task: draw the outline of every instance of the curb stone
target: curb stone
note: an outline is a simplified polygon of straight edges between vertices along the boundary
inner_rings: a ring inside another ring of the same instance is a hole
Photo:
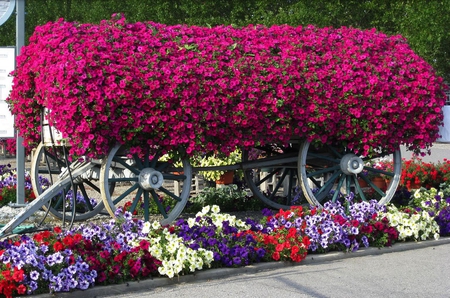
[[[233,268],[223,268],[207,269],[190,274],[170,279],[166,277],[159,277],[138,281],[132,281],[126,283],[102,286],[96,286],[83,291],[79,290],[72,292],[48,294],[41,294],[33,296],[40,298],[77,298],[96,297],[108,294],[108,296],[137,293],[144,291],[153,291],[158,288],[188,283],[200,282],[240,275],[253,274],[260,272],[295,266],[314,265],[321,263],[335,261],[350,258],[378,255],[389,253],[405,251],[450,244],[450,237],[442,237],[438,240],[431,240],[412,242],[396,242],[393,247],[377,248],[372,247],[366,248],[362,248],[355,252],[332,252],[321,254],[308,254],[305,260],[299,263],[285,262],[273,262],[259,263],[245,267]]]

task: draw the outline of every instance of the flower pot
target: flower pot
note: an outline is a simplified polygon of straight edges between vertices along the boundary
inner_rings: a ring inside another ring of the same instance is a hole
[[[365,188],[368,187],[368,183],[363,179],[359,178],[358,181],[358,183],[361,188]]]
[[[383,191],[385,191],[387,188],[386,180],[384,178],[380,177],[375,177],[371,180],[373,184]]]
[[[216,180],[216,184],[221,184],[225,185],[228,184],[232,184],[233,182],[234,175],[234,171],[227,171],[221,176],[219,180]]]
[[[421,184],[413,182],[412,182],[408,184],[407,182],[407,187],[408,191],[415,190],[415,189],[419,189],[421,188]]]

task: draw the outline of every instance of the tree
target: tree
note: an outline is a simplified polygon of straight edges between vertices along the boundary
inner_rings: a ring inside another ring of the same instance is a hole
[[[245,26],[249,24],[263,24],[269,26],[273,24],[288,24],[294,26],[313,24],[320,27],[331,26],[335,27],[350,26],[365,29],[375,28],[389,35],[400,34],[407,38],[410,45],[416,52],[434,66],[438,73],[450,82],[450,4],[450,0],[426,0],[422,1],[406,0],[330,0],[317,1],[303,0],[249,0],[245,1],[239,0],[218,1],[212,0],[154,0],[150,1],[134,0],[57,0],[43,0],[35,1],[27,0],[26,5],[26,41],[30,37],[36,26],[62,17],[69,21],[77,21],[81,23],[98,22],[109,18],[114,13],[122,11],[130,22],[143,21],[152,21],[169,24],[186,24],[204,26],[226,25]],[[15,15],[0,27],[0,46],[10,46],[15,44]]]

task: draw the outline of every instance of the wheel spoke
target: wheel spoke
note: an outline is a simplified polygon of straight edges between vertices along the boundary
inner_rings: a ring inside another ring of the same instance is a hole
[[[139,184],[137,183],[135,184],[134,184],[128,189],[120,195],[113,201],[114,205],[115,205],[130,194],[132,192],[138,188],[139,188]]]
[[[143,159],[143,164],[144,168],[148,168],[149,166],[149,150],[150,152],[149,148],[146,148],[145,153]],[[145,198],[145,195],[144,196]]]
[[[158,171],[162,172],[166,170],[170,165],[170,163],[168,162],[160,162],[158,166],[158,163],[157,166],[154,168]],[[182,171],[177,171],[180,172]]]
[[[91,211],[93,210],[93,207],[90,201],[90,199],[83,184],[82,183],[79,187],[82,194],[84,198],[84,200],[88,210]]]
[[[119,182],[138,182],[139,178],[137,177],[119,177],[115,178],[110,178],[110,180],[108,181],[116,183]]]
[[[382,204],[389,202],[394,195],[400,179],[401,173],[401,155],[399,150],[389,153],[380,149],[369,157],[360,156],[344,145],[339,148],[339,144],[331,146],[326,144],[321,145],[317,142],[313,147],[308,141],[304,141],[300,146],[299,159],[299,170],[301,185],[307,200],[313,205],[321,206],[323,201],[330,199],[334,201],[341,198],[344,195],[349,195],[354,190],[358,195],[357,199],[365,200],[372,199],[372,195],[381,196],[379,202]],[[386,191],[378,187],[367,178],[361,171],[385,176],[390,178],[391,183],[387,186]],[[370,166],[365,166],[370,160],[371,164],[375,158],[378,162],[379,157],[392,158],[392,170],[384,168],[380,169]],[[373,189],[369,197],[363,190],[358,181],[359,176]],[[334,195],[330,197],[329,192],[335,189]],[[319,185],[322,178],[324,180],[323,187]],[[331,161],[335,164],[327,168]],[[316,186],[320,189],[318,191],[314,190]]]
[[[149,221],[149,193],[148,191],[144,191],[143,193],[144,201],[144,217],[145,221]]]
[[[273,191],[269,198],[269,199],[273,200],[274,198],[274,197],[278,191],[287,175],[287,173],[288,172],[284,171],[283,172]]]
[[[159,159],[161,155],[161,151],[158,150],[153,157],[150,163],[149,167],[154,168],[156,167],[158,160]]]
[[[286,205],[290,205],[292,201],[292,191],[293,187],[294,171],[295,170],[289,169],[289,173],[290,173],[289,177],[288,186],[288,192],[286,200]]]
[[[115,157],[113,160],[113,161],[118,163],[125,167],[127,169],[134,173],[135,175],[139,175],[140,171],[138,170],[133,166],[126,163],[126,161],[119,157]],[[142,169],[142,167],[139,167],[140,161],[139,159],[135,160],[137,164],[139,169]]]
[[[254,184],[259,187],[261,184],[273,178],[273,176],[281,170],[280,168],[275,168],[277,169],[273,170],[267,174],[264,178],[259,180],[259,181]]]
[[[360,196],[362,201],[367,201],[367,200],[363,191],[361,188],[361,187],[356,176],[351,176],[353,179],[356,190],[356,191],[359,195]],[[366,180],[368,181],[368,179],[367,178],[363,176],[362,178]]]
[[[369,184],[371,188],[372,188],[379,194],[383,197],[386,193],[384,192],[377,186],[371,181],[369,181]]]
[[[139,159],[138,155],[133,155],[133,165],[124,165],[125,168],[130,170],[134,177],[129,177],[127,172],[119,175],[124,177],[110,177],[110,173],[114,173],[113,170],[114,160],[125,160],[126,152],[118,145],[112,148],[102,164],[100,174],[101,190],[101,194],[106,210],[113,216],[117,208],[116,205],[128,195],[132,194],[134,198],[131,208],[135,211],[142,197],[143,201],[144,215],[144,219],[148,220],[151,211],[155,209],[165,218],[160,223],[165,225],[169,224],[180,215],[189,198],[192,179],[192,168],[188,160],[174,160],[174,163],[182,162],[182,167],[175,168],[171,162],[163,161],[159,160],[162,152],[156,148],[148,148]],[[108,184],[119,182],[132,182],[130,187],[125,183],[115,187],[116,191],[120,188],[120,192],[110,194],[106,189]],[[180,181],[182,186],[179,196],[169,191],[171,183],[175,183]],[[154,186],[153,182],[145,180],[152,178],[147,176],[148,172],[158,176],[158,185],[162,184],[157,190],[149,187]],[[159,198],[162,193],[175,200],[171,201],[170,209],[165,209],[166,203]],[[182,172],[182,175],[176,175],[176,172]],[[152,205],[154,200],[156,205]],[[159,151],[154,154],[155,150]]]
[[[339,178],[338,184],[336,188],[332,198],[332,202],[336,202],[339,197],[340,191],[346,175],[345,175],[342,173]]]
[[[182,199],[178,196],[176,196],[176,195],[165,188],[161,186],[158,190],[161,191],[174,199],[178,202],[180,202]]]
[[[85,183],[92,188],[97,192],[100,193],[100,188],[91,182],[92,181],[87,180],[83,182]]]
[[[130,212],[133,213],[135,212],[133,211],[135,211],[140,200],[143,192],[143,189],[141,188],[139,188],[135,196],[134,197],[133,203],[132,204],[130,208]]]
[[[339,167],[341,166],[337,165],[336,166],[324,168],[320,170],[314,171],[315,172],[308,171],[307,176],[309,178],[314,177],[312,176],[317,176],[329,173],[334,172],[339,169],[341,168]]]
[[[169,217],[168,216],[164,207],[160,201],[159,199],[159,195],[153,190],[150,190],[151,193],[154,201],[157,205],[158,208],[160,212],[163,216],[165,218]]]
[[[323,191],[327,190],[331,190],[334,184],[336,179],[338,179],[341,173],[342,173],[341,171],[337,171],[333,173],[329,180],[325,181],[323,186],[318,190],[317,194],[321,194]],[[328,195],[328,193],[325,194]]]
[[[336,156],[340,159],[343,157],[343,156],[344,155],[339,152],[333,147],[329,145],[326,146],[336,155],[334,156]]]
[[[63,189],[61,194],[56,196],[58,197],[58,199],[55,203],[54,205],[52,204],[54,209],[58,210],[62,205],[65,201],[65,198],[67,194],[71,187],[71,185],[69,184]]]
[[[372,173],[384,175],[392,177],[394,176],[394,173],[392,172],[385,171],[381,169],[371,168],[373,167],[366,167],[366,166],[363,168],[369,172],[373,172]]]
[[[144,168],[144,167],[141,160],[137,154],[133,154],[133,159],[136,163],[136,165],[137,169],[141,170]],[[136,173],[134,174],[139,174],[139,171],[136,170]]]

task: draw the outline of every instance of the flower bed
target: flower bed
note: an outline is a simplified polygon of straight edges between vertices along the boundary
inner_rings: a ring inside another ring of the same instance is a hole
[[[17,236],[0,242],[0,293],[9,298],[17,294],[33,294],[49,292],[63,292],[95,286],[159,276],[173,277],[209,268],[246,266],[257,262],[282,261],[300,262],[310,253],[322,253],[330,251],[355,251],[363,247],[378,247],[391,246],[397,241],[418,241],[437,238],[450,235],[450,181],[442,184],[442,190],[422,188],[406,195],[406,203],[393,200],[396,205],[381,206],[375,201],[357,203],[351,195],[342,203],[325,203],[323,209],[295,207],[289,210],[263,210],[259,220],[249,218],[239,219],[234,215],[221,213],[218,206],[205,206],[192,217],[181,218],[169,226],[162,226],[157,222],[145,222],[118,208],[117,213],[118,219],[99,224],[83,223],[69,230],[55,227],[53,231],[43,231],[30,235]],[[16,178],[8,167],[3,166],[2,171],[10,184],[14,184]]]
[[[418,192],[416,199],[437,212],[436,221],[427,208],[402,210],[393,206],[379,206],[376,201],[357,203],[348,198],[344,205],[328,202],[323,209],[294,207],[290,210],[275,212],[265,209],[263,219],[258,222],[251,219],[241,220],[228,214],[220,213],[218,206],[207,206],[193,217],[181,219],[172,225],[163,227],[157,222],[150,223],[135,219],[127,211],[117,221],[111,220],[100,225],[86,223],[67,231],[56,228],[52,231],[39,232],[31,236],[25,235],[0,242],[0,293],[8,297],[18,294],[35,294],[45,292],[62,292],[88,288],[97,285],[123,282],[155,276],[173,277],[213,267],[237,267],[264,261],[302,261],[308,253],[318,253],[332,250],[353,251],[369,246],[380,247],[393,245],[397,241],[438,239],[441,225],[436,222],[445,219],[449,224],[448,213],[450,198],[446,200],[437,197],[437,193]],[[443,235],[448,235],[447,226],[443,226]]]
[[[268,28],[260,25],[237,28],[226,26],[207,28],[180,25],[170,26],[149,22],[128,23],[118,14],[110,21],[103,21],[99,24],[78,24],[62,20],[37,27],[28,46],[23,47],[17,62],[12,91],[7,100],[16,119],[16,126],[30,147],[40,139],[40,114],[44,107],[50,111],[46,117],[68,140],[73,155],[104,156],[116,141],[129,147],[131,154],[148,145],[189,154],[208,151],[231,152],[237,147],[247,148],[271,143],[287,144],[292,136],[325,142],[343,142],[357,152],[365,154],[374,147],[394,151],[399,144],[406,144],[411,150],[427,149],[438,136],[438,128],[443,118],[441,110],[445,100],[443,79],[436,76],[431,66],[413,52],[402,36],[388,36],[375,30],[365,31],[353,28],[330,28],[275,26]]]

